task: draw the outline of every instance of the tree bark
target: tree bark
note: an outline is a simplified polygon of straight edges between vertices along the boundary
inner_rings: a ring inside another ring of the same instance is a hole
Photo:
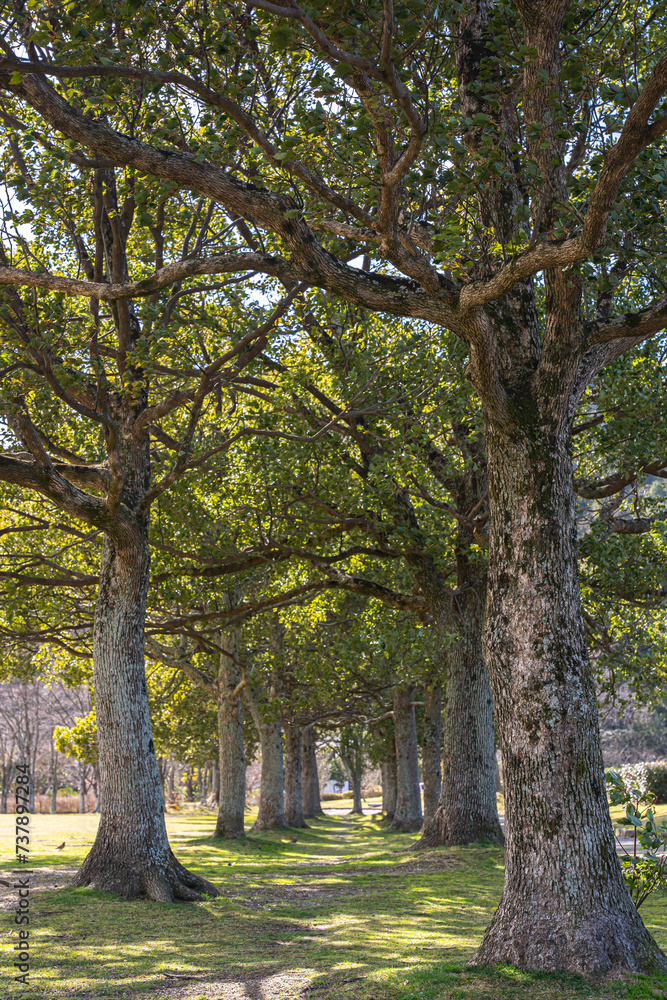
[[[14,770],[14,763],[10,756],[8,763],[4,758],[2,764],[2,786],[0,798],[0,813],[7,814],[7,800]]]
[[[168,792],[167,799],[168,803],[172,805],[176,803],[175,770],[175,762],[171,756],[168,762]]]
[[[383,820],[391,822],[395,814],[397,793],[396,770],[395,755],[388,760],[382,761],[381,766],[382,794],[382,808]]]
[[[35,786],[36,764],[36,743],[33,747],[31,755],[31,768],[30,773],[31,777],[29,785],[29,811],[34,814],[35,810]]]
[[[252,829],[259,831],[286,827],[284,801],[284,770],[283,747],[281,724],[279,721],[268,722],[255,718],[260,737],[261,759],[260,802],[258,815]],[[254,718],[256,712],[252,709]]]
[[[57,762],[56,753],[52,737],[51,744],[51,813],[54,814],[57,812]]]
[[[425,830],[435,814],[440,800],[442,781],[441,761],[442,753],[442,685],[438,683],[427,683],[424,696],[424,724],[422,746],[423,807],[424,811],[423,825]]]
[[[350,742],[346,744],[341,743],[339,752],[342,765],[346,773],[353,792],[353,806],[350,814],[363,815],[361,788],[364,761],[363,744]]]
[[[85,780],[86,766],[83,762],[78,762],[80,788],[79,803],[79,813],[85,813]]]
[[[288,827],[301,828],[307,825],[304,818],[303,799],[302,753],[302,733],[301,726],[293,721],[285,722],[284,729],[285,736],[284,755],[285,779],[285,820]]]
[[[95,699],[101,785],[104,793],[100,821],[94,845],[74,879],[74,884],[115,892],[127,898],[143,894],[159,901],[172,902],[176,899],[199,899],[201,891],[217,896],[217,891],[210,883],[188,872],[176,859],[170,849],[166,833],[162,793],[150,723],[144,663],[144,626],[149,564],[147,537],[117,545],[105,534],[93,637]]]
[[[304,818],[313,818],[322,814],[318,768],[317,765],[316,744],[313,725],[303,727],[302,758],[303,756],[302,777],[303,811]]]
[[[497,811],[496,786],[496,766],[492,693],[483,654],[483,626],[484,610],[483,587],[471,587],[459,597],[460,640],[447,651],[447,677],[445,686],[443,724],[443,780],[440,801],[431,822],[426,826],[416,848],[462,845],[484,840],[502,844],[504,839]]]
[[[99,769],[99,762],[94,765],[95,784],[96,804],[94,812],[97,813],[101,813],[102,793]]]
[[[506,963],[532,969],[565,969],[591,977],[626,971],[667,970],[667,961],[646,930],[624,884],[614,842],[605,789],[595,693],[588,660],[581,615],[574,510],[573,478],[568,420],[544,421],[539,431],[512,428],[506,433],[487,425],[491,508],[489,547],[489,587],[486,626],[487,658],[496,707],[504,771],[506,830],[506,883],[500,903],[474,960],[479,963]]]
[[[364,815],[363,814],[361,787],[362,777],[354,773],[353,772],[352,779],[353,803],[353,807],[350,814]]]
[[[219,634],[220,648],[217,683],[215,689],[217,710],[219,753],[219,777],[218,811],[215,836],[232,839],[244,836],[245,784],[245,773],[246,769],[241,694],[239,687],[241,680],[241,670],[236,661],[237,643],[236,635]]]
[[[423,819],[419,778],[418,753],[418,745],[414,704],[414,688],[408,684],[394,687],[394,722],[396,745],[397,777],[397,795],[396,808],[390,830],[415,832],[421,828]]]
[[[214,803],[219,805],[220,789],[220,773],[219,764],[213,761],[212,768],[211,792]]]

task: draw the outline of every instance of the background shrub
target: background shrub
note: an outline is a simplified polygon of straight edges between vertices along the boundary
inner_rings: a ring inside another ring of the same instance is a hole
[[[643,762],[625,765],[619,768],[614,769],[621,777],[626,784],[636,786],[642,794],[647,790],[656,796],[656,804],[667,804],[667,761],[661,761]]]

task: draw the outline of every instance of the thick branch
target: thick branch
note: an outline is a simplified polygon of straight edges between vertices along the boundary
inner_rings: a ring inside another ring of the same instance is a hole
[[[288,218],[295,206],[292,198],[247,185],[211,163],[201,163],[189,154],[158,149],[117,132],[104,122],[91,120],[66,102],[39,75],[27,73],[20,84],[11,84],[13,62],[6,62],[0,69],[0,86],[26,99],[51,126],[66,136],[118,163],[169,181],[188,189],[195,187],[204,195],[244,218],[252,218],[255,223],[278,234],[284,239],[292,254],[291,262],[265,255],[256,255],[256,270],[287,280],[295,280],[326,288],[347,300],[366,307],[399,315],[410,315],[444,325],[457,323],[451,310],[452,294],[448,282],[441,276],[437,299],[428,294],[414,281],[364,272],[341,262],[322,247],[303,217]],[[139,282],[123,286],[116,296],[120,298],[153,292],[158,288]],[[238,255],[235,267],[217,265],[215,270],[204,269],[193,273],[219,273],[248,267],[249,257]],[[82,283],[74,293],[103,297],[109,286],[92,292],[89,285]],[[71,286],[49,284],[54,275],[40,285],[35,274],[28,283],[67,292]],[[5,283],[21,283],[25,275],[17,270]],[[179,262],[179,266],[188,266],[189,262]]]
[[[159,643],[151,636],[145,636],[145,651],[151,658],[168,666],[181,671],[192,681],[215,698],[215,684],[213,680],[192,664],[191,660],[180,647],[166,647]]]
[[[399,593],[373,581],[351,575],[331,565],[321,567],[328,577],[331,586],[374,598],[393,608],[419,613],[423,613],[426,607],[424,597],[420,595],[408,595]]]
[[[0,454],[0,481],[10,483],[19,487],[36,491],[46,497],[61,510],[103,530],[122,530],[133,535],[137,528],[133,517],[129,511],[118,510],[115,517],[111,515],[103,498],[97,497],[84,492],[71,483],[54,467],[49,468],[32,463],[24,462]]]

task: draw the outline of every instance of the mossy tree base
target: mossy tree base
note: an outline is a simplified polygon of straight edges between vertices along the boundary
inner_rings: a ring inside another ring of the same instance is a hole
[[[185,868],[170,850],[165,858],[140,864],[129,858],[107,853],[94,847],[72,881],[73,886],[83,886],[120,895],[127,899],[145,897],[160,902],[173,903],[179,901],[199,901],[207,896],[215,897],[220,894],[213,884]]]

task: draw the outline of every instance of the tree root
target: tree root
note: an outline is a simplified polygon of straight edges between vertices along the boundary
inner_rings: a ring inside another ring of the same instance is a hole
[[[279,829],[288,829],[286,821],[269,820],[271,821],[264,821],[260,823],[256,821],[251,828],[251,832],[264,832]]]
[[[421,837],[412,849],[416,851],[441,847],[463,846],[482,841],[487,841],[500,846],[504,845],[504,836],[499,822],[491,823],[487,821],[475,822],[465,819],[461,822],[452,821],[442,806],[439,806],[430,822],[424,827]]]
[[[667,973],[667,958],[646,930],[629,896],[594,907],[584,916],[577,917],[565,908],[540,904],[539,892],[536,899],[528,900],[518,897],[512,901],[502,900],[478,950],[470,961],[470,965],[489,964],[513,965],[529,971],[566,971],[579,974],[592,981],[610,977],[641,973]]]
[[[420,830],[422,823],[421,819],[415,818],[412,820],[403,820],[394,818],[389,826],[389,830],[393,832],[416,832]]]
[[[179,862],[170,850],[165,864],[156,863],[137,865],[128,860],[111,857],[104,859],[95,858],[93,849],[70,884],[74,886],[88,886],[94,889],[114,893],[128,899],[143,897],[159,902],[173,903],[178,901],[191,902],[200,901],[207,897],[215,897],[220,894],[213,884],[188,870]]]

